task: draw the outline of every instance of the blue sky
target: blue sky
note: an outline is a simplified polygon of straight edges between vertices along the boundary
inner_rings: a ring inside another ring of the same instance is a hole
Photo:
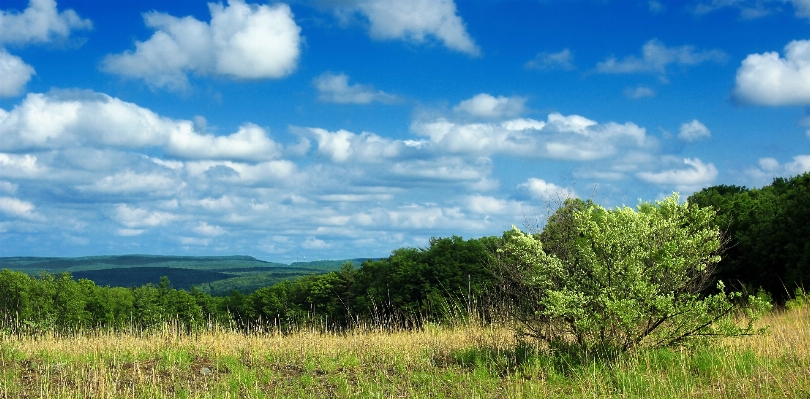
[[[776,178],[810,171],[810,0],[578,1],[326,0],[279,3],[170,1],[3,1],[0,14],[0,256],[73,256],[132,253],[210,255],[245,254],[272,261],[381,257],[400,247],[426,246],[430,237],[497,235],[569,195],[591,198],[608,207],[664,197],[677,190],[684,197],[701,188],[721,184],[761,187]]]

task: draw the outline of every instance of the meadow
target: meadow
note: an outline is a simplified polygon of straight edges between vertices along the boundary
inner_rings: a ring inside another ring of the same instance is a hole
[[[94,332],[59,335],[52,332],[29,337],[6,333],[0,337],[0,398],[294,398],[568,398],[591,397],[698,398],[810,398],[810,306],[793,309],[773,311],[758,322],[769,326],[765,334],[724,339],[693,347],[635,351],[613,359],[582,360],[551,353],[541,347],[517,340],[509,325],[502,323],[457,322],[446,325],[428,324],[418,329],[397,331],[359,327],[336,334],[312,327],[285,334],[274,332],[238,332],[217,328],[190,334],[170,325],[148,333],[122,332]]]

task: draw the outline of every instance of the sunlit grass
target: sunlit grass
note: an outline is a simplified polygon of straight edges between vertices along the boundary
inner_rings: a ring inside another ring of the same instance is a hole
[[[762,397],[810,398],[810,311],[807,307],[769,315],[762,321],[770,326],[768,334],[731,339],[692,349],[643,351],[612,361],[577,362],[562,356],[551,356],[536,347],[519,343],[507,327],[469,323],[451,327],[429,325],[417,331],[386,332],[357,330],[343,334],[302,331],[291,334],[241,334],[221,329],[193,335],[183,334],[171,328],[149,334],[95,333],[73,336],[46,335],[37,337],[0,336],[0,397],[117,398],[172,398],[177,397],[234,398],[422,397],[429,398],[453,397],[462,398],[608,397],[678,398],[685,397],[755,398]]]

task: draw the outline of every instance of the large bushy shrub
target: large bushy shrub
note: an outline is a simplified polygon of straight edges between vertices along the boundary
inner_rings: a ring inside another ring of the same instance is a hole
[[[701,208],[687,203],[679,204],[677,193],[665,200],[639,205],[637,209],[622,207],[609,210],[582,200],[569,200],[551,217],[542,234],[529,234],[516,229],[504,234],[502,244],[494,255],[493,264],[505,294],[512,297],[517,305],[515,311],[522,333],[545,342],[554,348],[574,349],[580,353],[615,353],[641,347],[673,346],[698,337],[735,335],[751,331],[751,323],[738,326],[734,319],[742,294],[726,292],[721,282],[713,294],[704,295],[714,266],[720,259],[723,237],[712,221],[715,212],[710,208]]]

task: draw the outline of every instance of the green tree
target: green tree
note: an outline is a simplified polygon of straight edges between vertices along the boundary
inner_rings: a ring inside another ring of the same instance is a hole
[[[550,241],[548,252],[541,240],[544,234],[528,234],[516,229],[504,234],[502,246],[495,251],[493,264],[506,294],[518,302],[517,315],[523,333],[545,342],[554,348],[573,350],[581,354],[606,354],[646,347],[670,346],[698,337],[719,336],[749,332],[752,324],[738,327],[733,321],[738,293],[726,293],[721,282],[713,295],[701,295],[709,282],[713,266],[718,262],[723,239],[719,229],[712,223],[714,211],[685,203],[679,205],[677,193],[668,198],[655,204],[643,203],[635,210],[626,206],[611,210],[579,201],[568,201],[552,218],[545,235]]]
[[[810,278],[810,229],[810,172],[787,179],[777,177],[771,185],[759,189],[731,186],[717,186],[707,188],[690,196],[689,202],[703,206],[712,206],[717,212],[716,225],[729,236],[730,240],[727,251],[719,264],[717,277],[731,284],[748,286],[752,289],[762,287],[781,301],[786,300],[795,289],[806,286]]]

